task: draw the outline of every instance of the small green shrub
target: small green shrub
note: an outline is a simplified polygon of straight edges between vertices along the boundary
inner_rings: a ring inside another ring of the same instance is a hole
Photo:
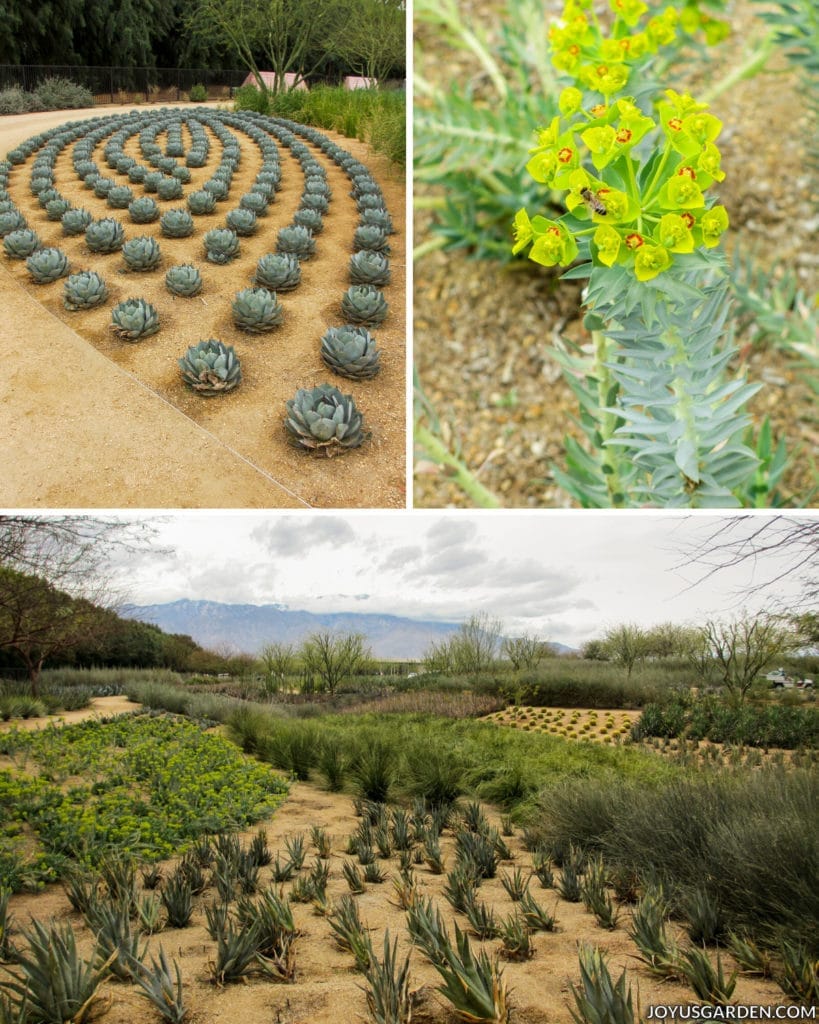
[[[189,100],[192,102],[205,102],[208,98],[207,88],[201,84],[194,84],[189,91]]]

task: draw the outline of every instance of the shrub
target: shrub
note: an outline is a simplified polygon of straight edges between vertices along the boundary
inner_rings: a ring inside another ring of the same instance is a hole
[[[9,115],[33,112],[42,109],[33,94],[24,91],[18,86],[14,86],[0,91],[0,115]]]
[[[243,85],[234,93],[234,109],[238,111],[247,110],[262,114],[269,114],[271,110],[270,95],[268,91],[261,91],[256,85]]]
[[[53,110],[82,108],[94,106],[94,96],[88,89],[68,79],[60,77],[48,77],[38,84],[33,94],[35,101],[41,110]]]
[[[208,96],[207,88],[201,84],[196,84],[191,87],[189,94],[189,100],[192,102],[203,102],[207,100]]]

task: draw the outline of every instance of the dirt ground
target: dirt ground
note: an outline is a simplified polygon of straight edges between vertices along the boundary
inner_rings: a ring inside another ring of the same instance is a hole
[[[72,170],[69,147],[57,161],[56,184],[64,196],[98,216],[120,216],[128,238],[151,234],[161,242],[163,266],[147,274],[126,273],[121,254],[89,254],[82,237],[64,238],[58,223],[49,222],[28,188],[28,163],[13,169],[8,191],[46,244],[59,246],[71,259],[71,270],[96,269],[104,276],[111,296],[102,307],[82,313],[67,313],[62,304],[62,282],[33,286],[23,261],[2,259],[0,291],[5,313],[0,329],[0,350],[6,363],[0,418],[8,458],[0,488],[0,505],[34,507],[405,507],[405,250],[403,173],[363,144],[328,132],[333,140],[367,164],[383,191],[398,233],[390,236],[392,283],[384,289],[390,309],[386,322],[373,332],[382,351],[382,371],[372,381],[354,382],[335,377],[321,362],[320,337],[328,326],[343,323],[339,302],[348,285],[347,268],[358,217],[346,175],[313,146],[314,153],[325,168],[333,196],[314,258],[302,264],[302,284],[293,292],[280,295],[286,322],[270,333],[250,336],[233,326],[229,305],[235,292],[248,285],[260,255],[273,250],[277,230],[289,223],[301,195],[302,177],[297,161],[281,146],[282,186],[255,236],[241,239],[240,257],[224,267],[205,261],[200,238],[210,228],[222,225],[231,200],[219,204],[213,214],[195,218],[196,234],[186,239],[162,238],[158,223],[137,225],[82,187]],[[299,389],[327,381],[352,394],[373,438],[360,449],[333,460],[311,458],[288,445],[283,427],[284,403]],[[203,400],[182,384],[176,361],[189,346],[211,336],[234,346],[242,363],[243,383],[234,393]],[[111,308],[122,299],[139,296],[154,304],[160,314],[161,332],[137,344],[120,341],[108,330]],[[0,153],[49,126],[129,109],[107,108],[0,118]],[[186,299],[171,296],[163,286],[166,268],[183,261],[197,264],[205,281],[202,296]],[[231,196],[245,192],[258,171],[262,156],[249,144],[231,187]],[[208,166],[194,170],[186,192],[201,187],[220,158],[221,146],[213,136]],[[130,139],[125,152],[139,156],[137,140]]]
[[[487,716],[487,720],[527,731],[548,733],[565,736],[570,739],[579,739],[605,743],[621,743],[627,738],[631,725],[640,717],[641,711],[617,710],[595,710],[571,708],[521,706],[508,708]]]
[[[6,731],[13,728],[31,731],[46,727],[53,724],[71,724],[82,721],[92,717],[104,717],[139,710],[140,705],[131,701],[126,696],[119,695],[115,696],[93,698],[88,708],[70,711],[62,711],[57,714],[27,719],[16,719],[5,722],[0,722],[0,731]]]
[[[337,947],[328,921],[303,904],[293,904],[299,934],[295,945],[297,974],[294,984],[281,984],[258,978],[220,988],[209,982],[208,965],[215,955],[215,945],[206,932],[204,907],[214,898],[210,888],[197,899],[189,928],[169,929],[149,939],[149,951],[156,955],[160,947],[180,964],[185,1000],[190,1009],[189,1024],[217,1024],[238,1019],[254,1024],[324,1024],[367,1019],[362,975],[353,969],[352,956]],[[566,902],[532,878],[531,891],[539,903],[556,917],[557,930],[534,936],[534,956],[526,962],[503,962],[504,979],[510,991],[511,1024],[571,1024],[569,982],[578,982],[577,943],[596,944],[608,953],[612,975],[626,967],[643,1013],[653,1004],[688,1003],[694,998],[691,990],[676,983],[658,981],[636,963],[636,948],[627,935],[629,911],[624,909],[614,931],[602,930],[582,905]],[[284,837],[304,834],[309,847],[309,828],[319,825],[333,837],[328,894],[330,903],[349,891],[342,873],[346,838],[359,825],[350,796],[326,792],[311,784],[293,782],[289,796],[271,819],[262,823],[271,851],[285,856]],[[411,950],[403,912],[394,902],[392,879],[399,875],[396,855],[388,861],[378,861],[388,876],[384,883],[368,885],[357,903],[377,954],[382,954],[385,931],[399,939],[399,955],[411,955],[411,989],[415,993],[414,1024],[454,1024],[455,1017],[437,992],[439,976],[417,950]],[[40,893],[14,895],[10,907],[18,925],[25,926],[31,917],[70,921],[85,955],[91,955],[93,940],[80,915],[73,911],[62,889],[55,885]],[[157,1019],[154,1011],[134,987],[110,980],[101,991],[111,1004],[103,1019],[109,1024],[149,1024]],[[502,886],[500,875],[520,867],[527,873],[532,861],[518,832],[507,840],[513,859],[501,865],[498,877],[482,882],[480,896],[502,919],[514,914],[515,906]],[[738,1004],[785,1004],[786,999],[774,983],[741,977],[735,994]],[[465,920],[454,915],[442,894],[445,878],[422,865],[415,869],[421,895],[433,897],[452,932],[455,919],[463,928]],[[440,842],[448,866],[454,862],[454,839],[446,832]],[[114,709],[117,698],[102,698],[105,703],[75,714],[79,717]],[[473,948],[483,947],[491,955],[499,950],[499,941],[475,942]],[[486,807],[490,822],[500,827],[500,815]],[[304,871],[315,861],[315,851],[310,847]],[[263,884],[269,881],[270,868],[262,870]],[[257,829],[242,834],[248,841]]]
[[[579,284],[557,281],[557,274],[521,261],[508,266],[472,259],[465,248],[423,255],[414,266],[414,355],[423,390],[441,421],[442,438],[505,507],[566,508],[574,504],[553,478],[552,466],[564,466],[564,436],[585,440],[575,424],[577,402],[551,353],[562,337],[584,346],[590,339],[581,322]],[[802,99],[805,87],[781,55],[774,56],[767,73],[740,83],[713,101],[712,110],[724,123],[720,144],[726,178],[718,192],[730,216],[729,254],[740,239],[743,252],[754,251],[762,267],[791,271],[809,301],[819,287],[819,253],[816,247],[818,184],[806,163],[805,142],[815,130]],[[776,437],[785,437],[792,461],[781,486],[783,504],[816,506],[816,452],[819,448],[819,425],[815,397],[796,358],[770,344],[760,348],[742,347],[734,367],[765,385],[749,406],[757,427],[768,414]],[[755,3],[742,0],[731,7],[732,36],[715,50],[716,58],[706,71],[689,61],[671,84],[677,89],[689,88],[694,96],[737,66],[764,31]],[[416,70],[431,82],[469,81],[480,96],[485,74],[475,56],[445,47],[436,31],[423,25],[417,33]],[[421,449],[416,454],[414,501],[416,507],[470,507],[473,503]],[[469,22],[485,27],[500,48],[504,5],[498,0],[460,0],[459,7],[469,9]],[[435,237],[431,229],[433,214],[420,209],[415,220],[416,247]],[[545,9],[549,16],[559,14],[562,0],[550,0]],[[415,196],[435,197],[435,188],[416,185]]]

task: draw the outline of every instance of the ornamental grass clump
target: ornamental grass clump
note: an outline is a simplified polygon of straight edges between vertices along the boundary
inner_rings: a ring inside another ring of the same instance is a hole
[[[711,192],[725,178],[717,142],[723,125],[703,101],[650,82],[650,63],[657,48],[675,35],[679,14],[671,7],[638,30],[646,4],[611,2],[615,17],[609,36],[604,34],[595,14],[583,0],[567,0],[561,21],[549,31],[553,62],[567,83],[558,96],[558,113],[539,132],[526,169],[547,195],[562,193],[567,213],[554,219],[521,208],[514,219],[514,253],[526,252],[530,260],[543,266],[571,266],[566,278],[589,278],[584,295],[593,354],[574,349],[556,355],[583,409],[580,421],[587,445],[567,440],[567,471],[554,471],[559,484],[584,507],[730,507],[765,504],[772,484],[757,453],[748,446],[748,401],[760,388],[728,370],[735,353],[727,327],[730,285],[719,243],[728,226],[728,214]]]

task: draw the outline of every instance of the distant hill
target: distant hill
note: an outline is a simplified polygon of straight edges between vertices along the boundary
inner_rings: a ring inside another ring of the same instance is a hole
[[[289,609],[280,605],[229,604],[209,601],[183,599],[174,602],[150,605],[125,605],[118,611],[123,617],[155,624],[166,632],[187,634],[208,650],[228,648],[234,651],[254,655],[267,643],[280,642],[297,645],[310,633],[323,630],[361,633],[366,636],[375,656],[387,660],[419,660],[432,642],[439,642],[458,631],[460,623],[410,619],[405,617],[364,613],[319,614]],[[555,643],[560,653],[569,653],[571,649]]]

